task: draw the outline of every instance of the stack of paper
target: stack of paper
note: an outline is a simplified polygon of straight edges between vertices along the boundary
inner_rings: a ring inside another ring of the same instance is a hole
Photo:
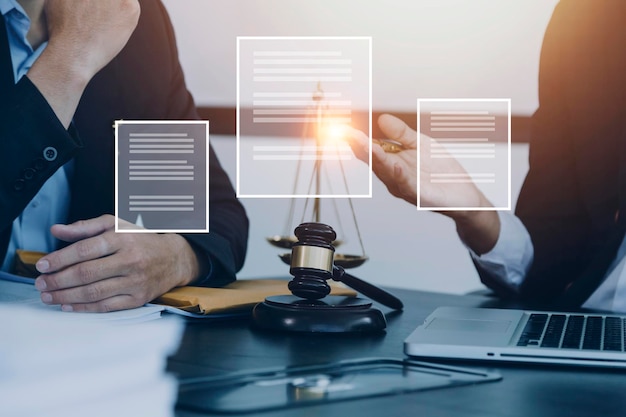
[[[5,305],[16,305],[28,307],[31,310],[44,311],[49,315],[56,315],[61,317],[60,320],[71,321],[105,321],[123,323],[136,323],[159,319],[164,308],[163,306],[145,306],[133,309],[99,314],[69,313],[63,312],[59,305],[45,305],[40,299],[40,292],[33,286],[34,280],[28,279],[5,273],[0,270],[0,306]]]
[[[184,323],[174,317],[136,324],[123,324],[97,320],[98,314],[51,314],[49,309],[33,309],[28,306],[0,303],[0,416],[61,416],[65,417],[130,416],[172,416],[177,390],[175,379],[165,373],[166,358],[178,347]]]

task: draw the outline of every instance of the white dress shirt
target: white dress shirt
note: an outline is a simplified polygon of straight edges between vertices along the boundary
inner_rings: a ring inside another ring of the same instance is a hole
[[[491,251],[480,256],[470,250],[470,254],[480,267],[494,279],[517,292],[533,261],[533,245],[529,234],[520,219],[510,212],[499,211],[498,213],[501,223],[500,235],[496,244]],[[586,308],[626,313],[626,273],[624,273],[624,267],[626,263],[626,239],[624,239],[620,246],[616,257],[609,268],[606,276],[601,284],[582,306]]]

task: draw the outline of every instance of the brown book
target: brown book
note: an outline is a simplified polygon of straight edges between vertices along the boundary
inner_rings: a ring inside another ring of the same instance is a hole
[[[232,313],[249,311],[257,304],[264,301],[266,297],[277,295],[287,295],[291,294],[287,287],[289,280],[267,279],[242,279],[221,288],[212,288],[188,286],[173,289],[155,300],[151,303],[171,306],[189,312],[204,315],[222,313]],[[340,283],[330,281],[331,295],[356,296],[356,292]]]
[[[35,278],[40,275],[35,266],[38,260],[47,253],[42,252],[32,251],[17,249],[15,253],[14,263],[13,268],[13,273],[24,277]]]

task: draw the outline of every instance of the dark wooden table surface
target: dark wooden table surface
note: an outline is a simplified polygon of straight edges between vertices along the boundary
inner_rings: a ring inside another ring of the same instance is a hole
[[[471,362],[447,362],[451,364],[498,371],[502,376],[502,381],[405,394],[345,401],[287,409],[245,414],[263,416],[361,416],[447,416],[503,417],[568,416],[626,416],[626,372],[593,368],[541,366]],[[169,369],[181,380],[195,377],[224,375],[231,372],[272,367],[321,364],[343,360],[373,357],[404,358],[403,341],[434,308],[444,305],[459,306],[500,306],[499,301],[488,296],[478,295],[461,296],[417,291],[388,289],[403,300],[406,308],[401,312],[394,312],[384,307],[378,306],[386,315],[388,326],[383,334],[369,335],[278,333],[253,329],[249,319],[203,322],[188,322],[180,349],[169,361]],[[198,416],[198,414],[178,409],[176,415],[182,417]]]

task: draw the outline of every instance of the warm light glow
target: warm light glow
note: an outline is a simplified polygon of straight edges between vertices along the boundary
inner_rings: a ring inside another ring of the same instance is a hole
[[[328,123],[323,127],[322,137],[324,142],[329,145],[336,145],[345,140],[348,136],[348,132],[350,128],[348,125],[337,123]]]

